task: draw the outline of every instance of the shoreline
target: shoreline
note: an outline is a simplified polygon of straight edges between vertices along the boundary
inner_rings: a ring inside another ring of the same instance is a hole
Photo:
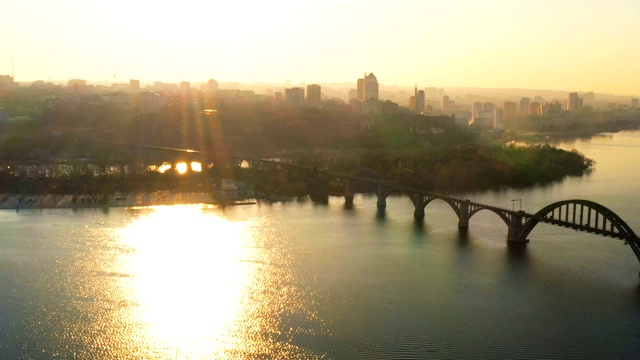
[[[31,195],[23,194],[0,194],[0,210],[45,209],[63,209],[68,208],[72,209],[93,208],[132,207],[139,207],[165,205],[192,204],[202,203],[216,205],[216,202],[210,193],[198,192],[177,193],[164,191],[159,191],[155,192],[132,192],[127,194],[115,195],[110,195],[106,200],[96,196],[86,195],[80,196],[76,195],[62,194]]]
[[[509,137],[498,139],[493,142],[507,143],[514,141],[520,141],[534,144],[544,142],[556,142],[565,141],[568,139],[574,139],[597,136],[607,134],[613,134],[624,131],[636,131],[640,130],[636,128],[622,128],[617,130],[593,129],[579,129],[567,131],[545,131],[539,132],[535,131],[527,132],[514,132]]]

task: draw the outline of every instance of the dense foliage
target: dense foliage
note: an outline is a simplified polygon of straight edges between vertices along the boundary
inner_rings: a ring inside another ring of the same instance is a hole
[[[575,150],[569,151],[558,149],[548,145],[520,146],[510,145],[496,146],[467,145],[459,147],[444,147],[416,150],[409,152],[370,152],[357,156],[321,160],[313,159],[314,164],[326,164],[328,169],[368,177],[374,177],[411,187],[441,192],[478,190],[508,186],[516,187],[547,183],[561,179],[568,175],[582,175],[594,166],[594,161]],[[310,159],[300,159],[302,163]]]

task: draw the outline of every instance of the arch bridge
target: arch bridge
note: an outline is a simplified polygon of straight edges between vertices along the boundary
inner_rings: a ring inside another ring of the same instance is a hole
[[[591,201],[578,199],[555,202],[532,214],[521,210],[517,211],[476,202],[395,184],[383,180],[361,177],[297,164],[261,159],[232,156],[230,166],[257,167],[276,169],[288,168],[310,172],[316,179],[325,182],[329,180],[341,183],[346,205],[353,206],[354,187],[367,188],[377,196],[377,206],[380,211],[385,211],[387,197],[394,193],[404,194],[409,198],[414,206],[414,217],[418,220],[424,219],[426,206],[436,199],[442,200],[449,205],[458,218],[458,228],[463,229],[469,228],[469,220],[477,213],[484,210],[495,213],[505,224],[508,230],[507,241],[511,244],[524,244],[529,242],[528,236],[539,223],[544,223],[621,240],[632,249],[640,262],[640,239],[626,222],[611,210],[600,204]]]
[[[414,205],[414,217],[418,220],[424,219],[426,206],[436,199],[442,200],[450,206],[458,218],[458,228],[463,229],[469,228],[469,220],[480,211],[485,210],[495,213],[506,225],[508,229],[507,242],[513,244],[525,244],[529,241],[528,236],[539,223],[544,223],[621,240],[630,247],[640,262],[640,239],[626,222],[611,210],[600,204],[591,201],[578,199],[555,202],[532,214],[522,211],[517,211],[452,197],[445,195],[393,184],[380,179],[361,177],[293,163],[241,156],[227,156],[225,167],[261,168],[267,170],[293,170],[306,172],[319,182],[335,181],[341,183],[346,205],[352,206],[355,186],[368,187],[377,197],[377,206],[380,211],[385,211],[387,197],[393,193],[406,194]],[[200,151],[135,144],[104,142],[110,144],[141,147],[180,152],[206,157],[212,154]]]

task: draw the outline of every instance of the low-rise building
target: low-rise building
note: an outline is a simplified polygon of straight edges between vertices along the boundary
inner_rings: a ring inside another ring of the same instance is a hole
[[[138,95],[138,109],[139,113],[144,114],[150,114],[157,113],[161,110],[166,106],[167,102],[166,98],[162,95],[156,92],[143,92]]]

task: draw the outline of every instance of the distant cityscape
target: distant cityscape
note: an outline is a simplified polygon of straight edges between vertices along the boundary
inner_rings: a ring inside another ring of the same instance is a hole
[[[124,83],[114,81],[108,84],[92,84],[82,79],[71,79],[64,83],[36,81],[27,84],[15,82],[13,76],[0,74],[0,123],[23,120],[29,117],[7,106],[7,99],[14,93],[34,90],[41,95],[51,93],[47,100],[49,106],[73,106],[82,95],[95,94],[100,96],[100,101],[116,106],[128,108],[134,107],[139,113],[158,113],[169,103],[168,99],[177,96],[191,96],[206,95],[227,101],[271,101],[299,108],[321,108],[327,103],[348,105],[366,115],[376,115],[392,113],[402,113],[427,116],[450,116],[457,125],[482,131],[501,130],[507,128],[532,128],[543,129],[559,125],[606,122],[617,120],[637,120],[640,113],[640,101],[639,97],[601,94],[592,91],[583,93],[549,90],[462,88],[418,87],[381,86],[373,73],[365,73],[353,83],[323,84],[258,84],[220,83],[213,79],[195,84],[185,81],[178,83],[155,82],[147,84],[135,79]]]

